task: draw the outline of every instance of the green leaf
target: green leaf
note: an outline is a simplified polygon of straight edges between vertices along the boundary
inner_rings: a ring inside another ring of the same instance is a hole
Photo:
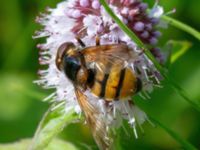
[[[177,20],[168,16],[163,15],[161,18],[163,20],[167,22],[171,25],[175,27],[188,33],[193,36],[197,39],[200,40],[200,32],[196,30],[188,25]]]
[[[45,148],[42,150],[78,150],[78,148],[77,148],[72,144],[68,142],[66,142],[60,139],[56,139],[54,140]],[[30,145],[32,140],[30,139],[25,139],[18,141],[18,142],[6,144],[0,144],[0,150],[27,150],[29,146]]]
[[[71,110],[66,113],[64,108],[65,107],[61,106],[57,108],[56,107],[55,105],[49,109],[44,116],[37,130],[30,149],[33,150],[41,150],[45,148],[57,134],[61,132],[66,125],[73,122],[78,120],[79,119],[78,115],[73,111],[75,110]],[[55,107],[57,109],[54,109]],[[58,103],[57,105],[59,105]]]
[[[167,56],[168,54],[166,62],[166,66],[170,66],[172,64],[183,55],[191,48],[192,44],[190,42],[186,41],[179,41],[172,40],[168,41],[166,45],[163,47],[164,53],[166,53]]]
[[[150,120],[158,126],[165,130],[168,134],[172,137],[181,145],[183,149],[188,150],[197,150],[197,148],[195,148],[195,147],[185,140],[172,130],[171,129],[164,125],[160,122],[154,118],[150,117]]]
[[[186,41],[173,41],[173,40],[168,43],[170,44],[174,47],[172,47],[172,55],[170,61],[172,63],[173,63],[179,58],[187,52],[192,45],[190,42]]]
[[[176,83],[174,79],[170,78],[169,77],[167,73],[166,68],[163,68],[151,53],[146,47],[144,43],[138,38],[136,34],[131,31],[119,18],[115,15],[111,9],[107,4],[105,0],[100,0],[101,4],[102,4],[106,11],[119,26],[138,46],[139,47],[144,49],[144,52],[149,59],[151,60],[154,65],[159,71],[161,74],[165,79],[178,94],[185,100],[190,104],[197,110],[200,111],[200,105],[195,102],[189,98],[188,94],[186,93],[184,89],[183,89]]]

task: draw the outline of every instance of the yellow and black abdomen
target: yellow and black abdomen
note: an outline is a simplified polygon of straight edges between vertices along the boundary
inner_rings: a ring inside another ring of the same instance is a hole
[[[97,69],[95,71],[94,81],[92,85],[91,87],[90,85],[91,92],[95,95],[108,101],[117,100],[124,100],[135,94],[139,89],[140,87],[140,81],[136,76],[132,70],[128,68],[125,68],[116,64],[116,66],[113,62],[112,66],[110,63],[104,64],[107,67],[103,68],[102,66],[101,70]]]

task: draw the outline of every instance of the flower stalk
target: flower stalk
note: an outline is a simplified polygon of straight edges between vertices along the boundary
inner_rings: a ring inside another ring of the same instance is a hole
[[[175,19],[165,15],[164,15],[160,18],[163,20],[167,22],[171,25],[188,33],[197,39],[200,40],[200,32],[188,25]]]

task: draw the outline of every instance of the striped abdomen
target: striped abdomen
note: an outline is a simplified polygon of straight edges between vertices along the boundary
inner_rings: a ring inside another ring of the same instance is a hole
[[[95,74],[93,80],[94,80],[92,85],[90,87],[93,94],[108,101],[117,100],[123,100],[128,98],[136,93],[141,88],[141,84],[140,80],[136,77],[132,70],[128,68],[125,68],[114,63],[112,65],[109,63],[105,64],[107,65],[103,64],[107,67],[105,68],[101,68],[102,70],[97,69],[95,70]]]

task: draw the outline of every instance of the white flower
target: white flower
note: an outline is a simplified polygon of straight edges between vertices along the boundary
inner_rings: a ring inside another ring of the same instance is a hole
[[[82,113],[74,92],[74,87],[67,77],[57,69],[55,63],[55,59],[58,48],[60,45],[66,42],[72,42],[78,46],[77,42],[75,38],[78,34],[86,45],[87,46],[95,46],[95,36],[100,35],[101,44],[110,44],[117,43],[120,41],[126,43],[134,51],[138,54],[136,62],[132,63],[130,67],[134,70],[137,70],[138,75],[141,79],[143,84],[142,92],[140,94],[144,97],[148,97],[148,93],[152,92],[155,85],[159,84],[159,73],[155,68],[151,61],[143,54],[139,55],[141,52],[136,45],[118,26],[106,12],[104,8],[99,3],[97,0],[65,0],[67,1],[60,2],[55,9],[48,9],[48,14],[36,19],[38,22],[44,26],[44,29],[37,33],[36,37],[46,37],[46,43],[37,45],[41,49],[40,63],[49,66],[46,70],[39,71],[41,79],[35,82],[42,85],[46,88],[51,88],[55,89],[55,93],[50,97],[57,101],[65,100],[66,111],[73,109],[78,113]],[[158,38],[158,34],[153,34],[157,31],[155,27],[159,22],[158,18],[164,13],[162,7],[158,6],[154,7],[148,16],[146,10],[148,6],[140,1],[130,0],[108,0],[110,6],[118,17],[132,30],[140,37],[142,41],[151,47],[156,44]],[[100,100],[88,91],[86,91],[86,95],[90,98],[90,103],[96,107],[103,114],[102,116],[107,124],[108,127],[112,126],[116,127],[120,127],[123,119],[127,120],[135,130],[137,122],[139,125],[145,122],[147,115],[136,106],[128,101],[117,101],[109,102],[109,108],[104,100]]]
[[[89,15],[85,17],[84,16],[83,23],[85,28],[87,28],[87,35],[90,36],[95,36],[98,32],[100,30],[102,21],[101,18],[93,15]]]

